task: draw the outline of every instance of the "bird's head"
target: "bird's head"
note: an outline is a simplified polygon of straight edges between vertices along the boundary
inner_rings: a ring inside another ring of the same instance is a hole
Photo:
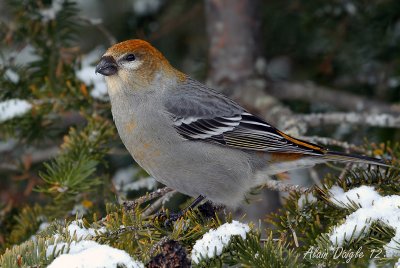
[[[145,89],[160,83],[166,83],[162,80],[170,80],[183,79],[183,74],[173,68],[161,53],[155,48],[147,42],[139,39],[125,41],[114,45],[107,50],[96,67],[96,73],[100,73],[106,77],[106,81],[110,91],[117,90],[122,87],[132,90],[136,90]]]

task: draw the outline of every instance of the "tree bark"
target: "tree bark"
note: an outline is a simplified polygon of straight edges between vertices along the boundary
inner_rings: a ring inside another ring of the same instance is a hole
[[[209,77],[214,84],[221,86],[229,86],[233,84],[240,84],[244,81],[255,76],[256,72],[255,68],[257,61],[261,59],[259,35],[260,37],[260,18],[258,12],[260,4],[258,0],[205,0],[207,26],[207,30],[210,44],[209,53]]]
[[[265,95],[266,82],[263,77],[257,78],[258,74],[264,72],[259,70],[262,65],[263,60],[260,48],[260,21],[258,12],[260,5],[260,0],[205,0],[206,19],[209,42],[209,72],[208,79],[212,86],[222,89],[224,93],[230,96],[251,110],[255,110],[265,116],[268,110],[275,105],[279,106],[278,101]],[[276,210],[279,205],[279,192],[267,190],[263,192],[263,199],[262,203],[255,203],[250,206],[242,207],[241,210],[247,214],[249,220],[257,220],[264,217],[266,213]],[[257,104],[256,99],[263,100]]]

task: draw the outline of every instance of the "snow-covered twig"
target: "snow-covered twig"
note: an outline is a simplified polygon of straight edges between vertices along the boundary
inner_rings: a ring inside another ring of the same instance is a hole
[[[197,240],[193,247],[191,254],[192,261],[197,264],[202,260],[206,258],[210,259],[221,255],[224,249],[230,242],[232,236],[236,235],[240,235],[244,240],[247,234],[250,230],[250,227],[246,224],[241,223],[237,221],[232,221],[232,223],[226,223],[222,225],[216,229],[212,229],[205,234],[203,236],[201,239]]]
[[[349,143],[345,141],[341,141],[331,138],[327,137],[311,136],[301,136],[297,138],[299,138],[307,141],[324,145],[329,146],[337,146],[349,151],[351,151],[365,154],[366,152],[367,154],[366,150],[356,145]]]
[[[52,263],[47,267],[52,268],[75,267],[120,267],[139,268],[143,268],[144,264],[134,259],[126,252],[122,250],[111,247],[107,245],[102,245],[94,241],[88,240],[83,240],[78,242],[73,241],[70,245],[63,243],[62,246],[64,253],[54,259]]]
[[[17,99],[11,99],[0,102],[0,123],[4,122],[11,119],[24,115],[26,113],[31,110],[32,106],[32,104],[25,100]]]
[[[370,230],[372,223],[376,222],[381,223],[394,229],[395,233],[394,237],[384,247],[386,253],[386,257],[400,257],[399,243],[400,239],[400,226],[399,222],[400,216],[400,195],[381,196],[372,186],[363,185],[345,192],[342,188],[335,186],[330,189],[330,201],[337,206],[342,208],[346,208],[353,212],[347,216],[345,222],[336,226],[329,235],[330,241],[335,245],[340,246],[354,238],[364,237]],[[358,208],[354,212],[354,206]]]
[[[297,185],[285,183],[278,181],[272,180],[268,180],[264,185],[263,183],[263,187],[267,188],[271,190],[283,192],[289,192],[293,191],[301,193],[306,193],[310,191],[310,189],[306,187],[304,187]]]
[[[345,123],[353,125],[362,125],[376,127],[389,127],[400,128],[400,115],[396,114],[357,113],[352,112],[348,113],[338,112],[334,112],[332,113],[321,113],[298,115],[295,116],[296,121],[305,123],[309,126],[313,127],[320,126],[326,124],[341,124]]]

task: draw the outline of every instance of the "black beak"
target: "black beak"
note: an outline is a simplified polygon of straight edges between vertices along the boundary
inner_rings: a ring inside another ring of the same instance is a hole
[[[103,56],[100,61],[97,65],[95,71],[95,73],[99,73],[105,76],[108,76],[116,74],[118,71],[117,64],[113,57],[111,56]]]

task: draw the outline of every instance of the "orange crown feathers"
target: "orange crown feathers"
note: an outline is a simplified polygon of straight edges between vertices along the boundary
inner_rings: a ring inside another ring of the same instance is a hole
[[[160,60],[166,60],[162,53],[160,52],[149,43],[143,40],[137,39],[131,39],[133,40],[129,40],[118,43],[114,45],[107,50],[107,54],[119,55],[131,52],[142,52],[149,53],[153,56]]]
[[[167,74],[174,75],[180,80],[182,81],[186,79],[186,75],[177,70],[172,67],[167,59],[163,55],[163,54],[149,43],[143,40],[137,39],[133,39],[118,43],[109,48],[105,54],[106,55],[119,56],[128,53],[132,53],[141,55],[150,65],[152,70],[156,70],[159,66],[163,66],[163,67]]]

